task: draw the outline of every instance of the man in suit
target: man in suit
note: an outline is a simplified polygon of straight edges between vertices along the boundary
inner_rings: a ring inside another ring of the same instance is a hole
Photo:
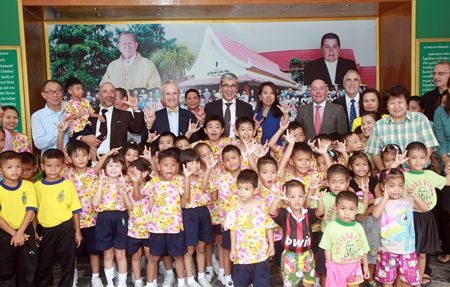
[[[348,132],[348,126],[344,110],[340,105],[335,104],[325,101],[328,94],[328,89],[324,81],[320,79],[314,80],[311,85],[311,93],[313,102],[299,107],[297,115],[297,120],[303,127],[306,140],[312,140],[317,134],[328,134],[337,133],[342,135]]]
[[[335,84],[343,87],[343,78],[348,70],[357,70],[356,64],[351,60],[339,57],[340,51],[340,39],[335,33],[326,33],[321,40],[321,48],[322,58],[313,61],[305,65],[304,72],[304,85],[310,85],[315,79],[322,79],[330,88]]]
[[[345,97],[341,97],[332,102],[338,104],[342,106],[346,114],[348,122],[349,130],[350,131],[352,127],[354,119],[360,116],[359,106],[360,98],[360,93],[359,93],[361,85],[361,78],[358,72],[354,70],[349,70],[344,77],[343,83],[345,91]]]
[[[220,80],[220,91],[222,94],[222,99],[217,100],[210,103],[206,104],[205,109],[206,116],[207,118],[212,115],[217,115],[223,119],[225,124],[224,131],[224,135],[231,138],[235,138],[235,133],[234,126],[237,119],[244,116],[252,118],[253,112],[251,105],[235,98],[238,91],[238,79],[236,75],[232,73],[224,73]]]
[[[90,118],[95,135],[89,135],[80,137],[80,139],[88,144],[93,148],[97,148],[97,155],[105,154],[111,149],[123,146],[127,143],[127,135],[128,131],[135,133],[140,133],[145,125],[143,113],[138,108],[138,104],[137,99],[133,97],[129,99],[130,111],[117,109],[113,107],[116,91],[112,83],[107,82],[100,85],[99,92],[100,106],[96,112],[103,116],[106,120],[105,124],[94,118]]]
[[[423,100],[425,110],[424,113],[430,121],[434,121],[434,114],[436,109],[441,105],[442,101],[445,97],[449,98],[448,84],[450,77],[450,61],[441,61],[436,64],[434,69],[432,73],[433,83],[436,88],[426,93],[422,97],[422,102]]]
[[[195,115],[191,112],[185,109],[179,108],[180,98],[180,89],[178,85],[175,81],[165,81],[161,88],[161,100],[164,108],[156,112],[153,116],[151,111],[149,116],[147,116],[147,128],[143,130],[141,142],[145,143],[148,137],[148,129],[159,134],[165,132],[171,132],[176,136],[181,134],[186,135],[189,128],[189,123],[194,124],[197,122]],[[197,141],[199,139],[197,133],[193,133],[190,137],[191,142]]]

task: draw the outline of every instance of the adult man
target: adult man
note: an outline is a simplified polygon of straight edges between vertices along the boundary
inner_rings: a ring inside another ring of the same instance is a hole
[[[121,53],[120,57],[109,64],[100,84],[101,85],[106,82],[110,82],[117,87],[121,87],[126,89],[145,88],[149,89],[161,86],[161,80],[158,72],[152,61],[143,57],[137,52],[138,44],[134,35],[129,32],[122,32],[119,36],[117,46]]]
[[[32,114],[31,121],[33,142],[37,148],[41,150],[42,154],[45,150],[56,147],[58,132],[56,125],[63,121],[64,115],[64,110],[62,102],[63,94],[63,88],[60,82],[56,80],[48,80],[43,85],[41,91],[41,96],[45,99],[46,103],[45,107]],[[64,137],[64,147],[68,140],[69,136],[68,131]]]
[[[349,70],[344,77],[343,84],[345,91],[345,96],[339,98],[332,102],[340,105],[344,108],[345,114],[346,112],[349,128],[350,131],[354,120],[360,116],[359,108],[359,104],[360,98],[359,90],[361,86],[361,78],[358,72],[354,70]]]
[[[253,114],[251,105],[235,98],[238,91],[238,79],[236,75],[232,73],[224,73],[220,80],[220,91],[222,95],[222,99],[211,102],[206,104],[205,109],[206,116],[207,118],[212,115],[217,115],[223,119],[225,124],[224,129],[224,136],[235,138],[235,132],[234,127],[236,119],[244,116],[252,118]]]
[[[189,123],[194,124],[197,122],[195,115],[189,111],[179,107],[180,99],[180,89],[178,85],[175,81],[165,81],[161,87],[161,100],[164,106],[165,107],[152,115],[152,111],[147,118],[147,127],[142,134],[141,142],[146,142],[148,135],[148,129],[159,134],[166,132],[171,132],[176,136],[181,134],[186,135],[189,128]],[[195,133],[189,137],[192,142],[199,140],[198,139],[198,135]]]
[[[348,132],[348,126],[346,116],[343,108],[339,105],[325,101],[328,94],[328,88],[323,80],[317,79],[311,83],[311,94],[313,102],[299,107],[297,114],[297,122],[303,125],[306,140],[312,140],[317,134],[328,134],[337,133],[342,135]]]
[[[424,113],[429,120],[433,121],[435,109],[441,104],[442,98],[445,95],[449,96],[448,87],[447,85],[450,77],[450,62],[442,61],[437,63],[432,73],[433,77],[433,83],[436,87],[435,89],[426,93],[422,96],[422,100],[424,104],[425,109]]]
[[[326,83],[328,87],[332,87],[334,84],[343,85],[343,77],[348,70],[357,70],[356,64],[351,60],[339,57],[340,51],[340,39],[335,33],[326,33],[321,40],[321,49],[322,58],[313,61],[305,65],[304,72],[304,83],[309,86],[315,79],[321,79]]]
[[[96,112],[103,116],[106,120],[106,122],[101,122],[95,118],[90,118],[95,135],[82,136],[80,139],[88,144],[92,147],[97,149],[97,154],[102,155],[114,148],[120,147],[126,144],[127,140],[127,132],[140,133],[144,125],[144,116],[137,106],[137,99],[133,97],[129,101],[133,113],[129,111],[116,109],[113,105],[114,103],[116,91],[112,83],[106,82],[101,85],[99,89],[100,107]]]

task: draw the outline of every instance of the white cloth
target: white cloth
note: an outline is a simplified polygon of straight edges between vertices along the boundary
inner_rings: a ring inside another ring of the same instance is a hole
[[[336,76],[337,62],[339,61],[329,62],[325,60],[325,63],[327,67],[328,72],[330,76],[331,81],[334,85],[336,82]],[[330,89],[332,88],[330,87],[329,87]]]
[[[107,124],[107,134],[106,138],[102,142],[97,149],[97,154],[105,154],[110,151],[111,130],[111,125],[113,109],[113,106],[111,106],[105,109],[109,110],[108,111],[104,117],[106,118]],[[100,135],[100,131],[99,131],[101,123],[101,121],[97,120],[95,135],[96,137]],[[100,115],[103,115],[101,110],[106,108],[100,106],[100,110],[99,111]]]

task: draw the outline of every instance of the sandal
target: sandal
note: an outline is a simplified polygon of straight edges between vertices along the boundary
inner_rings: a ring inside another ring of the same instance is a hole
[[[423,287],[427,287],[431,285],[432,281],[432,280],[429,276],[424,274],[423,278],[421,282],[421,286]]]
[[[450,262],[450,255],[448,254],[443,254],[438,256],[436,257],[438,258],[436,258],[438,262],[444,264]]]

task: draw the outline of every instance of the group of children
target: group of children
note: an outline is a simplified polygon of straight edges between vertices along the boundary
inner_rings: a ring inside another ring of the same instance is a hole
[[[112,150],[91,165],[90,147],[81,141],[73,140],[64,148],[47,150],[42,155],[43,178],[32,183],[37,166],[28,167],[30,155],[7,151],[0,154],[0,168],[3,178],[0,184],[0,282],[17,282],[17,286],[51,286],[53,264],[56,257],[61,263],[59,286],[71,286],[76,279],[76,258],[85,253],[89,255],[92,272],[92,286],[104,286],[99,276],[101,254],[107,286],[126,286],[128,266],[127,253],[131,256],[132,279],[135,286],[157,286],[158,269],[165,271],[163,286],[171,286],[177,280],[178,286],[210,286],[214,272],[225,286],[254,287],[272,286],[269,269],[280,270],[284,286],[313,286],[318,281],[326,287],[356,286],[366,280],[373,287],[377,281],[385,286],[392,286],[398,280],[405,286],[420,286],[425,266],[425,255],[439,250],[436,224],[430,211],[437,202],[435,190],[450,184],[450,175],[446,178],[424,169],[427,163],[427,148],[420,142],[409,143],[405,155],[397,145],[387,145],[380,152],[386,169],[376,174],[369,158],[363,151],[365,138],[371,134],[364,129],[373,121],[362,118],[362,134],[350,133],[342,137],[321,135],[306,144],[302,127],[297,123],[281,122],[279,130],[268,144],[257,144],[257,128],[252,118],[238,118],[235,124],[237,139],[223,138],[224,124],[219,117],[206,118],[203,130],[209,139],[191,144],[186,136],[175,136],[169,132],[154,136],[157,152],[134,143]],[[146,277],[144,282],[141,267],[141,256],[146,258]],[[282,135],[285,143],[283,148],[276,144]],[[59,125],[61,139],[67,126]],[[213,269],[213,261],[218,261],[220,268]],[[199,273],[194,274],[194,264]]]

